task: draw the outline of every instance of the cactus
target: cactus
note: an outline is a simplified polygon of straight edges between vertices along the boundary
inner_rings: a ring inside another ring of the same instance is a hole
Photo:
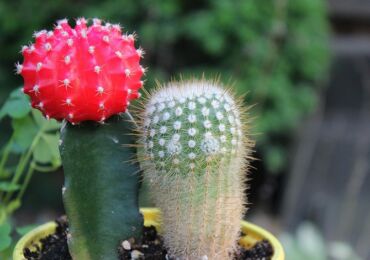
[[[132,238],[139,240],[142,234],[143,220],[138,207],[139,166],[128,161],[136,158],[136,149],[122,145],[135,143],[132,134],[134,125],[127,113],[109,118],[104,125],[93,122],[84,122],[77,126],[67,123],[62,127],[60,151],[64,169],[65,179],[65,186],[63,190],[64,205],[69,219],[69,235],[68,239],[69,251],[74,259],[85,259],[114,260],[118,259],[118,248],[120,241]]]
[[[143,84],[140,79],[145,70],[138,64],[143,53],[141,49],[134,49],[134,35],[122,35],[120,25],[102,24],[100,20],[94,18],[92,26],[88,26],[87,21],[82,18],[77,20],[75,28],[71,28],[65,19],[58,22],[53,31],[42,31],[35,33],[35,44],[21,48],[25,62],[16,66],[16,72],[24,77],[24,92],[30,96],[32,106],[40,110],[46,118],[53,118],[57,120],[65,120],[61,130],[60,151],[65,175],[64,202],[69,221],[70,229],[68,240],[69,249],[73,259],[100,260],[118,259],[118,247],[121,240],[132,238],[140,240],[142,233],[143,220],[138,208],[139,165],[131,162],[136,159],[136,150],[132,146],[136,141],[133,134],[135,125],[131,116],[127,110],[130,100],[140,97],[138,91]]]
[[[24,92],[30,96],[32,106],[38,109],[48,118],[54,118],[58,120],[65,119],[73,123],[89,120],[98,121],[103,121],[113,115],[126,110],[130,100],[138,97],[138,90],[143,83],[140,79],[143,74],[144,70],[139,63],[140,57],[144,54],[141,49],[134,49],[134,35],[122,35],[120,25],[112,25],[107,23],[103,26],[100,20],[94,18],[92,26],[88,26],[86,20],[82,18],[76,21],[76,25],[74,29],[69,26],[66,19],[59,21],[54,30],[49,32],[45,30],[35,33],[35,44],[22,47],[21,51],[24,57],[24,63],[16,65],[16,71],[24,77]]]
[[[247,160],[253,143],[247,136],[248,126],[244,116],[246,111],[233,97],[231,93],[215,81],[193,80],[179,83],[173,82],[151,93],[141,117],[141,159],[144,170],[145,179],[151,187],[153,198],[157,206],[162,210],[164,241],[171,254],[182,259],[230,259],[230,252],[235,249],[240,231],[240,221],[245,211],[245,171],[248,165]]]

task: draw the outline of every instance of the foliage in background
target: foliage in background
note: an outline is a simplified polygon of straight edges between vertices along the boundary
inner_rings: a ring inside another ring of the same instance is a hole
[[[195,1],[173,0],[144,0],[140,1],[122,0],[89,1],[59,0],[46,2],[41,0],[0,1],[0,57],[0,82],[2,89],[19,84],[11,74],[11,66],[21,55],[16,55],[21,44],[26,44],[35,29],[48,28],[57,19],[68,17],[98,17],[124,25],[128,31],[136,30],[140,37],[139,41],[147,54],[144,61],[150,70],[146,87],[151,87],[155,78],[162,81],[180,73],[187,75],[198,75],[204,72],[208,75],[221,75],[222,79],[236,81],[235,86],[240,93],[250,93],[245,97],[249,104],[255,103],[256,123],[255,131],[258,135],[258,148],[270,172],[279,172],[286,163],[286,138],[290,137],[294,128],[302,117],[315,107],[318,82],[322,79],[328,66],[328,27],[324,0],[245,0],[207,0]],[[33,10],[38,10],[36,16]]]
[[[285,234],[281,235],[280,240],[283,244],[286,255],[286,260],[313,260],[311,259],[320,260],[360,260],[362,259],[358,256],[350,245],[346,243],[338,241],[329,242],[325,242],[324,238],[320,232],[312,223],[308,222],[301,223],[296,232],[296,234]]]
[[[61,164],[58,148],[59,132],[59,123],[53,120],[46,120],[39,111],[31,110],[28,98],[22,93],[21,89],[16,89],[10,95],[8,99],[0,110],[0,121],[3,119],[10,119],[12,130],[7,142],[0,150],[0,258],[5,260],[5,254],[11,252],[12,238],[13,229],[11,223],[11,216],[21,205],[22,198],[32,176],[35,171],[42,172],[47,172],[56,170]],[[26,232],[29,228],[25,227],[16,230],[20,235]]]

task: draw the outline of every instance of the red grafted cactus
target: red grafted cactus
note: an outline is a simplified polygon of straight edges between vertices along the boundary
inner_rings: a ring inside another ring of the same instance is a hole
[[[35,43],[22,48],[22,53],[24,57],[24,63],[16,65],[16,71],[24,77],[24,92],[30,96],[32,106],[40,110],[45,117],[60,120],[65,119],[72,123],[76,123],[87,120],[103,121],[112,115],[125,111],[131,100],[139,96],[138,91],[143,84],[141,78],[145,70],[139,64],[143,51],[134,47],[134,35],[122,34],[120,26],[107,23],[103,24],[99,19],[93,19],[92,25],[88,25],[85,18],[77,19],[75,28],[71,27],[66,19],[59,21],[53,31],[42,31],[35,33]]]

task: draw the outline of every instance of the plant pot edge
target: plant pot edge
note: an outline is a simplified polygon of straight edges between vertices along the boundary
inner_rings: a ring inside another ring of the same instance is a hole
[[[284,250],[280,242],[276,237],[266,230],[256,225],[246,221],[241,221],[241,227],[243,234],[248,233],[248,236],[242,236],[240,242],[243,246],[247,246],[253,244],[257,241],[264,239],[268,240],[273,247],[274,253],[271,260],[285,260],[285,255]],[[42,238],[50,234],[54,233],[57,226],[56,222],[51,221],[37,227],[26,234],[18,241],[14,249],[13,254],[13,260],[24,260],[23,249],[37,242]],[[160,217],[160,210],[157,208],[142,208],[140,209],[144,216],[144,225],[147,226],[153,225],[160,231],[160,225],[158,220]]]

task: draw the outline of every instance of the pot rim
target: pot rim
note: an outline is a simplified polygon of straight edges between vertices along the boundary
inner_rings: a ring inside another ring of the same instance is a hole
[[[258,241],[265,239],[269,241],[273,248],[274,252],[271,260],[285,260],[285,254],[282,246],[278,239],[273,235],[269,232],[261,227],[246,221],[241,221],[241,229],[243,234],[249,234],[242,236],[239,242],[242,246],[249,247],[253,245]],[[51,221],[37,227],[26,234],[18,241],[14,249],[13,254],[13,260],[21,260],[25,259],[23,253],[24,248],[29,247],[33,244],[38,244],[40,239],[45,237],[50,234],[54,233],[57,226],[56,221]],[[141,208],[140,210],[144,216],[144,225],[149,226],[154,225],[156,229],[160,231],[160,210],[157,208]]]

